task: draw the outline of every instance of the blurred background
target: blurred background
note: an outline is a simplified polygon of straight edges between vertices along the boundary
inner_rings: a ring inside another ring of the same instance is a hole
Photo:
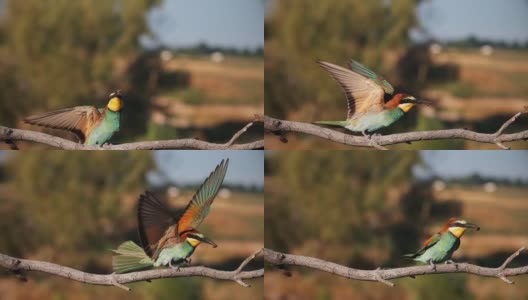
[[[276,1],[268,0],[265,21],[265,96],[266,114],[279,118],[307,122],[322,120],[344,120],[346,116],[346,100],[340,87],[315,61],[322,60],[344,66],[351,58],[361,62],[389,80],[396,90],[436,102],[434,107],[416,108],[391,127],[380,131],[381,135],[409,131],[466,128],[479,132],[493,133],[508,119],[527,105],[528,55],[528,0],[501,1],[497,0],[482,0],[477,5],[470,1],[444,0],[383,0],[367,1],[354,0],[298,1]],[[267,149],[308,148],[350,148],[314,137],[297,134],[289,134],[289,143],[283,145],[275,135],[266,135]],[[416,142],[411,145],[399,145],[392,148],[419,149],[496,149],[495,145],[453,140]],[[524,116],[507,130],[512,132],[526,129],[528,117]],[[528,148],[527,142],[511,143],[512,148]]]
[[[456,261],[497,268],[510,255],[528,242],[528,204],[526,197],[528,190],[528,151],[503,152],[499,151],[393,151],[389,153],[358,151],[338,151],[292,152],[267,152],[265,159],[265,246],[282,252],[311,256],[360,269],[390,268],[418,264],[401,257],[404,253],[412,253],[419,249],[422,242],[440,229],[450,217],[456,216],[480,225],[481,231],[469,231],[462,237],[461,246],[452,258]],[[355,281],[307,268],[291,267],[292,277],[287,277],[275,267],[266,265],[265,288],[265,299],[410,299],[476,299],[525,299],[528,292],[528,276],[511,277],[516,284],[509,285],[496,278],[487,278],[463,274],[432,275],[392,280],[397,286],[392,288],[379,283]],[[510,266],[528,265],[528,255],[525,251]]]
[[[2,234],[0,241],[0,252],[11,256],[57,263],[87,272],[102,274],[111,273],[112,250],[127,239],[138,242],[136,218],[137,197],[147,189],[167,200],[172,207],[183,208],[193,196],[197,188],[222,159],[229,158],[230,162],[225,180],[210,213],[199,229],[218,244],[218,248],[200,246],[192,257],[192,263],[225,270],[235,270],[244,258],[263,246],[264,223],[263,173],[263,151],[214,151],[106,152],[27,151],[23,153],[0,151],[0,230]],[[263,290],[263,279],[248,281],[253,287],[246,289],[235,283],[201,278],[181,278],[157,280],[130,284],[132,292],[110,287],[88,285],[41,273],[27,272],[28,282],[24,283],[5,271],[0,271],[0,299],[231,299],[256,299],[261,297]],[[248,269],[263,268],[262,257],[248,265]]]
[[[263,23],[265,4],[262,0],[228,0],[220,2],[211,0],[188,1],[178,0],[115,0],[96,2],[91,0],[69,1],[65,0],[53,1],[30,0],[26,1],[0,0],[0,125],[35,130],[46,130],[35,126],[29,126],[21,121],[28,115],[81,105],[105,107],[110,93],[117,89],[123,90],[125,101],[121,131],[111,142],[116,143],[146,140],[194,137],[213,142],[225,142],[238,130],[254,118],[254,114],[262,114],[264,103]],[[257,124],[241,137],[240,142],[254,140],[262,136],[262,126]],[[65,137],[72,136],[56,130],[46,132]],[[38,145],[23,145],[24,149]]]

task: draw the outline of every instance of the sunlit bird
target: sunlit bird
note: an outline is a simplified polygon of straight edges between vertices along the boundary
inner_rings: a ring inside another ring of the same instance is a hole
[[[152,267],[170,266],[176,268],[185,263],[190,263],[189,258],[201,242],[217,247],[215,243],[207,238],[196,229],[202,222],[208,214],[211,206],[223,182],[228,166],[229,160],[222,161],[203,183],[183,211],[178,215],[173,214],[168,207],[167,203],[158,199],[148,191],[140,196],[137,211],[138,230],[141,247],[131,241],[127,241],[121,244],[117,250],[112,250],[117,254],[113,258],[113,268],[116,273],[124,273]]]
[[[320,124],[343,127],[351,131],[360,132],[365,136],[370,133],[384,127],[389,126],[398,120],[416,104],[430,104],[430,101],[418,100],[413,96],[406,94],[400,93],[393,95],[394,89],[390,83],[386,80],[358,62],[352,60],[349,64],[350,70],[327,62],[320,61],[319,64],[323,69],[327,70],[343,89],[347,98],[348,110],[347,119],[343,121],[319,121],[314,123]],[[385,103],[386,96],[391,98]]]
[[[437,263],[447,262],[451,262],[451,258],[453,254],[460,246],[460,239],[468,228],[473,228],[478,231],[481,228],[477,225],[469,223],[467,221],[454,218],[450,218],[441,231],[435,234],[423,243],[423,247],[413,254],[407,254],[403,256],[423,263],[427,263],[433,266]]]
[[[76,135],[80,143],[88,145],[102,145],[108,142],[113,135],[120,129],[120,116],[123,105],[122,95],[117,91],[110,94],[108,103],[106,107],[99,109],[93,106],[80,106],[29,116],[23,120],[27,123],[57,129],[61,129],[69,131]]]

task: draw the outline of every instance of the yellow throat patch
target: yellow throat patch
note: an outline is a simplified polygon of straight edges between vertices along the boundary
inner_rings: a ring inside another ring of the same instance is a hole
[[[187,238],[187,241],[192,245],[190,246],[195,247],[199,245],[201,241],[191,238]]]
[[[406,113],[416,104],[412,103],[403,103],[398,105],[399,108]]]
[[[467,228],[459,227],[451,227],[448,229],[455,237],[459,238],[463,235],[466,229]]]
[[[114,112],[118,112],[122,109],[123,105],[123,104],[122,100],[118,97],[113,97],[108,103],[107,108],[112,111]]]

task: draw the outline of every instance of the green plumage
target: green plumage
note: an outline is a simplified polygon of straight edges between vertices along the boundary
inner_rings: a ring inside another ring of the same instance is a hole
[[[108,142],[113,135],[120,129],[120,112],[113,112],[107,109],[105,115],[103,119],[99,125],[93,129],[91,133],[84,143],[87,145],[102,145]]]
[[[143,249],[132,241],[126,241],[119,246],[117,250],[111,250],[118,255],[113,256],[112,263],[113,268],[114,272],[119,273],[125,273],[149,268],[153,266],[154,262],[148,257]]]
[[[438,234],[433,238],[429,244],[425,246],[417,252],[413,254],[404,255],[404,257],[408,258],[424,263],[440,263],[445,262],[451,258],[453,253],[459,248],[460,244],[460,239],[454,236],[451,232],[448,231],[442,234]]]

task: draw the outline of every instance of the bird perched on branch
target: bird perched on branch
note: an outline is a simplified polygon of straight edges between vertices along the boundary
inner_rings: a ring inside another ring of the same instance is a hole
[[[455,218],[450,218],[441,231],[435,234],[423,243],[423,247],[413,254],[407,254],[403,256],[423,263],[429,263],[434,269],[434,264],[445,262],[452,262],[451,260],[452,254],[460,247],[460,239],[468,228],[472,228],[478,231],[480,230],[480,226]]]
[[[109,95],[107,107],[99,109],[93,106],[80,106],[29,116],[23,120],[27,123],[57,129],[61,129],[69,131],[76,135],[80,143],[87,145],[102,145],[108,142],[113,135],[120,129],[120,116],[123,105],[122,96],[118,90]]]
[[[181,264],[189,262],[189,258],[201,242],[217,247],[217,245],[196,229],[208,214],[211,206],[223,182],[228,166],[229,160],[222,161],[203,183],[183,211],[178,216],[172,213],[165,202],[158,199],[148,191],[140,196],[137,211],[138,230],[141,247],[131,241],[124,242],[113,252],[117,254],[113,258],[113,268],[116,273],[124,273],[152,267],[168,266],[178,268]]]
[[[352,60],[349,64],[350,70],[327,62],[320,61],[318,62],[321,67],[330,73],[331,77],[335,79],[343,89],[347,98],[348,108],[347,120],[341,121],[319,121],[314,123],[320,124],[343,127],[351,131],[360,132],[367,137],[367,132],[372,132],[384,127],[389,126],[398,120],[416,104],[431,104],[431,102],[417,99],[411,95],[400,93],[393,95],[394,89],[390,83],[386,80],[358,62]],[[385,100],[386,96],[391,97],[386,103]]]

